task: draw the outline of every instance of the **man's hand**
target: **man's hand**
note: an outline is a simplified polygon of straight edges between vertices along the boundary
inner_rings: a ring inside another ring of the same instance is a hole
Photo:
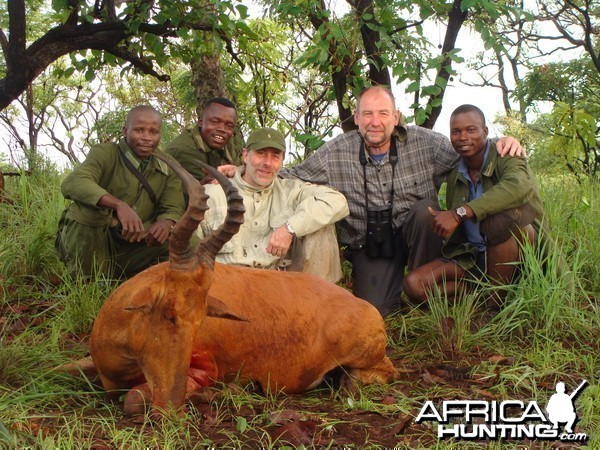
[[[274,256],[282,257],[286,255],[291,244],[293,239],[293,235],[289,232],[285,224],[278,228],[272,233],[267,246],[266,251],[270,254]]]
[[[440,237],[446,238],[450,236],[456,229],[460,224],[460,222],[453,211],[440,211],[434,210],[430,207],[428,207],[429,212],[433,217],[433,230],[436,235]]]
[[[146,232],[139,216],[126,202],[119,202],[115,210],[117,214],[117,217],[122,227],[122,231],[121,236],[126,240],[130,242],[138,242],[144,239]]]
[[[237,169],[237,166],[233,165],[222,165],[218,167],[217,166],[217,170],[224,175],[229,178],[231,178],[234,176]]]
[[[144,229],[143,223],[138,214],[126,203],[112,195],[107,193],[98,200],[97,205],[102,208],[109,208],[115,211],[118,221],[121,225],[122,228],[121,237],[130,242],[138,242],[145,238],[146,232]]]
[[[151,225],[146,236],[146,244],[149,246],[158,246],[165,242],[169,237],[171,228],[176,223],[169,219],[165,219],[156,222]]]
[[[510,136],[506,136],[498,139],[496,143],[497,150],[500,156],[503,157],[507,155],[514,156],[520,156],[525,157],[526,155],[525,150],[521,146],[518,140]]]

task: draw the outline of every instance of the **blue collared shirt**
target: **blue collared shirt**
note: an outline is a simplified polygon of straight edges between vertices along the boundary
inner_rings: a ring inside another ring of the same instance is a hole
[[[486,250],[485,240],[479,229],[479,223],[471,220],[467,220],[462,224],[464,228],[468,241],[476,247],[481,252]],[[484,192],[483,186],[479,177],[476,183],[473,182],[469,174],[469,170],[463,158],[460,159],[458,167],[458,172],[467,180],[469,189],[469,195],[468,202],[482,196]],[[490,149],[489,139],[486,143],[482,166],[483,169],[487,161]]]

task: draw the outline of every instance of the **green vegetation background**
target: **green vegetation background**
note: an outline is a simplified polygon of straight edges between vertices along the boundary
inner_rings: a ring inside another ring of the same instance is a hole
[[[439,295],[432,299],[428,308],[410,308],[387,321],[392,360],[403,368],[422,368],[428,364],[440,363],[469,366],[468,382],[459,388],[453,383],[426,383],[408,379],[383,387],[367,387],[356,393],[334,397],[334,406],[343,411],[362,409],[379,413],[393,425],[406,416],[415,416],[426,399],[481,397],[482,398],[536,400],[545,405],[557,380],[566,382],[569,391],[586,378],[590,385],[577,400],[578,428],[588,434],[587,448],[600,448],[599,324],[598,306],[600,279],[600,232],[599,183],[587,180],[579,182],[570,176],[551,175],[538,180],[557,250],[546,261],[546,272],[534,258],[527,258],[521,283],[510,287],[507,305],[489,324],[473,329],[479,300],[485,296],[486,286],[452,307]],[[202,420],[176,421],[154,429],[122,425],[120,411],[97,386],[52,370],[57,366],[87,354],[85,343],[97,311],[116,284],[109,279],[87,284],[70,281],[53,247],[57,221],[65,203],[59,191],[61,175],[49,167],[32,175],[7,179],[6,195],[9,200],[0,204],[1,237],[0,242],[0,448],[90,448],[99,436],[112,444],[109,448],[191,448],[216,442],[204,434]],[[263,431],[272,412],[287,408],[286,396],[262,397],[243,391],[222,397],[216,407],[216,424],[223,423],[219,444],[235,448],[252,438],[257,447],[279,448],[283,445]],[[434,431],[412,428],[418,443],[435,442]],[[324,413],[319,417],[323,432],[341,425]],[[261,407],[261,414],[242,415],[240,405],[248,402]],[[318,391],[293,400],[313,407],[320,395]],[[397,400],[392,405],[372,400],[390,394]],[[436,448],[456,448],[460,443],[440,442]],[[57,425],[48,429],[39,425],[46,419]],[[377,442],[355,444],[378,449]],[[517,442],[493,444],[522,448]],[[448,331],[446,318],[452,318],[454,326]],[[550,447],[551,442],[541,442],[537,448]],[[461,444],[467,447],[481,447],[475,443]],[[401,445],[403,436],[395,436]]]

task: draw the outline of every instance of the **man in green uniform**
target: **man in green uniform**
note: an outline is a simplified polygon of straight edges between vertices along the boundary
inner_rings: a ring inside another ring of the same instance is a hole
[[[212,177],[208,177],[197,161],[202,161],[214,167],[227,164],[239,165],[241,158],[240,151],[235,150],[232,139],[237,122],[237,114],[235,106],[232,102],[224,98],[214,98],[207,101],[197,125],[185,130],[166,147],[165,152],[171,154],[187,171],[204,184],[212,180]]]
[[[450,119],[450,140],[455,151],[461,157],[458,165],[448,176],[446,199],[448,211],[429,211],[433,217],[433,233],[445,239],[440,258],[419,267],[408,274],[404,282],[405,293],[414,300],[425,301],[432,290],[439,289],[452,298],[457,295],[463,279],[486,276],[497,286],[510,283],[517,269],[516,262],[522,260],[520,242],[527,240],[533,243],[543,231],[543,214],[542,203],[535,180],[525,158],[521,157],[503,158],[499,156],[494,143],[489,140],[483,112],[474,105],[461,105],[453,112]],[[499,291],[488,307],[497,308],[506,291]]]
[[[62,184],[61,190],[65,198],[73,201],[64,211],[59,222],[56,246],[70,273],[87,277],[97,273],[110,277],[130,276],[157,262],[168,259],[168,239],[171,228],[184,212],[184,202],[180,180],[166,164],[153,156],[159,144],[161,133],[161,117],[155,109],[149,106],[137,106],[128,113],[123,132],[124,138],[117,143],[106,143],[94,145],[83,163],[74,169]]]

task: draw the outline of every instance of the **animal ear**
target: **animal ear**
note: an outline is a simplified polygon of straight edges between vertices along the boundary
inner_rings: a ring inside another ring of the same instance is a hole
[[[226,319],[249,322],[249,320],[241,317],[228,310],[228,306],[226,304],[212,296],[208,295],[207,298],[207,316]]]

